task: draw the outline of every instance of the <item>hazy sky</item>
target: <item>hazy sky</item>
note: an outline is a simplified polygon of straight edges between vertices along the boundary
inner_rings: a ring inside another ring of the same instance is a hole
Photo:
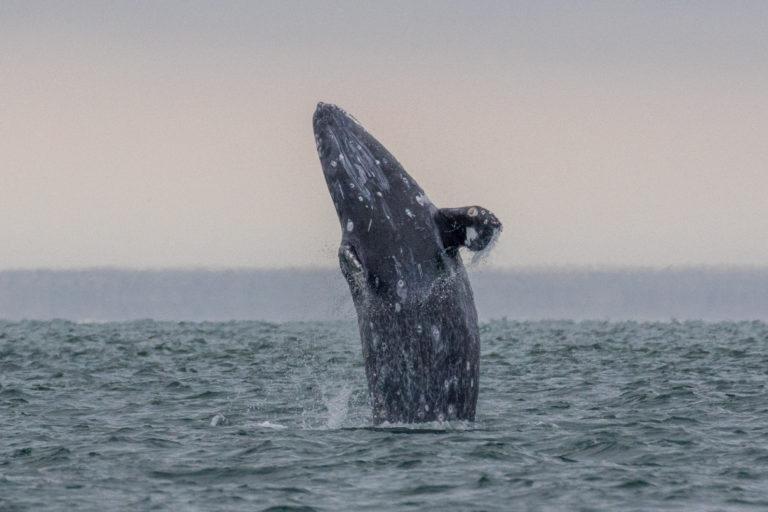
[[[310,119],[317,101],[336,102],[351,112],[393,152],[439,206],[485,205],[506,224],[491,262],[496,265],[602,265],[768,264],[768,2],[319,2],[38,2],[2,0],[0,12],[0,268],[112,266],[141,267],[335,265],[340,230],[315,151]]]

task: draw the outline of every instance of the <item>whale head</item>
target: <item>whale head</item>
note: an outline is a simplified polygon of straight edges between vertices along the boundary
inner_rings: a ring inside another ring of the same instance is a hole
[[[315,112],[313,122],[316,144],[326,183],[339,219],[342,237],[339,255],[343,273],[361,271],[376,281],[377,287],[395,290],[406,287],[420,268],[423,277],[424,270],[440,262],[444,249],[435,219],[437,210],[419,185],[405,170],[388,150],[355,119],[341,108],[331,104],[319,103]]]
[[[430,287],[430,276],[443,275],[445,270],[459,262],[458,247],[463,246],[475,251],[483,249],[501,229],[501,225],[493,214],[479,207],[456,208],[440,210],[430,201],[425,192],[388,150],[353,117],[339,107],[331,104],[319,103],[314,114],[313,123],[316,146],[327,186],[333,201],[340,224],[342,237],[339,255],[342,271],[353,289],[366,282],[380,293],[390,292],[394,301],[405,300],[409,291],[421,286]]]

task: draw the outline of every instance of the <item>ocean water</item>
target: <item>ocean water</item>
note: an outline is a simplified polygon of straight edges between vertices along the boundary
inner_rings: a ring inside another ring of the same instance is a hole
[[[768,325],[757,322],[724,323],[494,322],[482,324],[481,388],[477,423],[372,426],[356,326],[351,322],[273,324],[258,322],[203,323],[143,322],[88,324],[53,321],[0,323],[0,510],[301,510],[761,510],[768,505]]]

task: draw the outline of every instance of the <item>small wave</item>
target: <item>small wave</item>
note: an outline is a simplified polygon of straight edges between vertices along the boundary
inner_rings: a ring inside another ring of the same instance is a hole
[[[228,419],[222,414],[217,414],[212,417],[210,421],[210,425],[211,427],[215,427],[219,425],[224,425],[228,423]]]
[[[256,426],[260,428],[265,428],[278,430],[282,430],[287,428],[287,426],[277,423],[273,423],[269,421],[263,421],[256,424]]]

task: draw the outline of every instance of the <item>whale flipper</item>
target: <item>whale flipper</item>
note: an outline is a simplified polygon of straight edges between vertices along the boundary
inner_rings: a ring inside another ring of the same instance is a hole
[[[502,225],[496,216],[488,210],[479,206],[469,206],[467,207],[439,209],[435,215],[435,220],[440,232],[443,244],[446,250],[454,251],[463,246],[473,251],[481,251],[489,245],[502,230]]]

